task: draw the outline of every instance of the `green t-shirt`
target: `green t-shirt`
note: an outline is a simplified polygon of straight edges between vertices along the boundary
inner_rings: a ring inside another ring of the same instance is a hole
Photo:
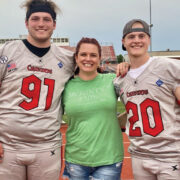
[[[68,119],[68,128],[66,134],[66,138],[65,159],[69,162],[92,167],[111,164],[124,160],[123,159],[124,154],[123,147],[122,133],[118,123],[116,106],[117,101],[113,84],[113,79],[115,78],[115,74],[99,74],[95,79],[87,81],[82,80],[78,77],[69,81],[65,88],[63,98],[64,109]]]

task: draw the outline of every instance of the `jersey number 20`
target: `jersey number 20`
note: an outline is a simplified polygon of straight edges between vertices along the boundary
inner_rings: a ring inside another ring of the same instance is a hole
[[[164,129],[160,111],[159,103],[156,101],[150,99],[146,99],[141,103],[139,107],[140,109],[142,120],[143,129],[144,133],[148,134],[155,137],[156,136],[161,133]],[[130,127],[129,128],[129,136],[142,136],[141,129],[140,127],[133,127],[136,122],[139,121],[138,108],[137,104],[134,103],[130,101],[128,101],[126,105],[126,110],[128,114],[131,109],[133,115],[129,118]],[[149,121],[148,112],[148,108],[150,108],[152,112],[154,119],[154,125],[152,128]]]

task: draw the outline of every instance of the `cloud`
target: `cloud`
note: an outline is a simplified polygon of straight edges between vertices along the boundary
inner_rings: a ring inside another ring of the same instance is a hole
[[[126,22],[134,18],[139,18],[143,19],[149,23],[150,21],[150,0],[81,0],[55,0],[62,10],[62,14],[58,17],[57,22],[57,28],[54,33],[53,37],[68,37],[72,45],[76,44],[81,38],[83,36],[93,37],[103,43],[110,42],[108,43],[113,43],[117,54],[124,53],[121,49],[121,39],[123,27]],[[168,48],[174,50],[179,49],[180,36],[179,35],[180,25],[179,21],[180,13],[180,0],[151,0],[151,6],[152,22],[153,26],[152,31],[152,44],[153,50],[165,50]],[[6,37],[17,37],[21,34],[26,34],[27,32],[24,23],[25,15],[25,11],[19,7],[23,0],[0,0],[0,18],[1,22],[0,35],[1,38]]]

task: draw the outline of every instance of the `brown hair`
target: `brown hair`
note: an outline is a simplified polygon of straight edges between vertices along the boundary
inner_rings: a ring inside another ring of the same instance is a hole
[[[83,43],[93,44],[97,46],[100,59],[101,57],[101,47],[98,41],[94,38],[83,37],[78,43],[76,47],[76,50],[74,54],[74,60],[75,62],[75,57],[78,55],[80,47]],[[79,67],[77,67],[75,71],[75,75],[77,75],[79,72]],[[98,66],[97,70],[100,74],[102,72],[100,68]]]
[[[93,44],[97,46],[99,55],[101,58],[101,47],[99,43],[95,38],[91,38],[83,37],[78,43],[76,47],[75,56],[77,56],[79,52],[80,46],[84,43]]]

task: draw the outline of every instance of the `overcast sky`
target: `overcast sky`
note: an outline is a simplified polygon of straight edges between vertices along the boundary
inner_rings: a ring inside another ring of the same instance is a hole
[[[116,55],[117,54],[125,54],[121,48],[121,40],[123,28],[126,22],[134,18],[140,18],[144,20],[148,23],[150,23],[150,0],[55,0],[62,10],[62,14],[58,16],[57,23],[57,27],[52,37],[68,37],[70,41],[70,45],[73,46],[83,37],[94,37],[101,43],[105,44],[109,43],[114,45]],[[153,27],[152,28],[152,50],[155,51],[171,49],[169,50],[180,50],[180,0],[151,0],[151,14]],[[25,10],[19,7],[23,0],[0,0],[0,38],[18,38],[20,34],[28,34],[24,24],[25,14]]]

